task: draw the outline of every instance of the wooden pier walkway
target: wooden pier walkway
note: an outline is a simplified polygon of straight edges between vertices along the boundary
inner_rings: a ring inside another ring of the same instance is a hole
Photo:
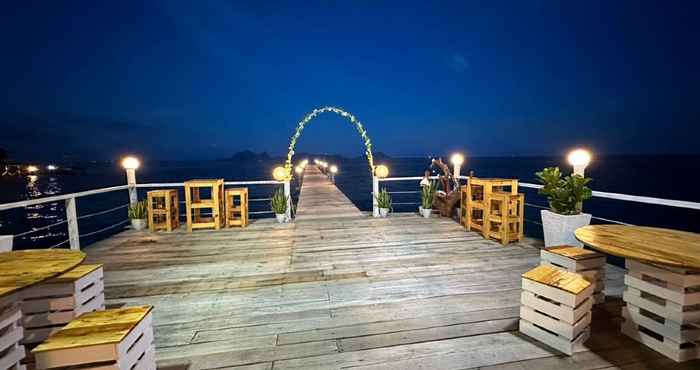
[[[197,369],[264,370],[301,369],[466,369],[514,370],[535,369],[697,369],[697,362],[678,365],[619,333],[623,270],[609,266],[606,284],[609,302],[594,309],[593,332],[587,350],[568,358],[518,333],[521,274],[539,264],[539,241],[530,239],[504,247],[465,230],[450,218],[425,219],[413,214],[395,214],[381,220],[361,213],[310,167],[302,191],[297,222],[279,225],[272,220],[255,220],[248,228],[211,231],[157,233],[124,231],[87,249],[88,261],[105,263],[105,294],[110,306],[154,304],[155,343],[159,368],[172,370]],[[338,204],[326,204],[327,197]]]
[[[362,213],[315,165],[308,165],[305,170],[299,198],[296,216],[298,220],[328,219],[331,218],[354,217],[362,216]]]

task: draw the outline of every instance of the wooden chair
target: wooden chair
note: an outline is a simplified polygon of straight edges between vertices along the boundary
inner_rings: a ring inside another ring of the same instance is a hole
[[[593,285],[579,274],[566,271],[550,266],[540,265],[522,275],[522,287],[520,317],[520,332],[566,354],[571,355],[575,352],[583,350],[582,345],[588,338],[590,334],[590,329]]]
[[[594,285],[593,299],[595,304],[603,303],[605,301],[604,288],[606,256],[600,253],[579,247],[571,246],[555,246],[541,250],[541,264],[556,267],[568,271],[577,273],[581,275]]]
[[[69,367],[74,367],[82,369],[120,369],[156,370],[154,343],[153,342],[152,315],[152,306],[142,306],[93,312],[84,314],[71,322],[62,329],[52,335],[43,343],[38,346],[32,351],[35,357],[37,369],[55,369]]]
[[[151,232],[162,230],[171,231],[179,227],[179,200],[177,190],[173,189],[157,190],[147,192],[148,215],[149,227]]]
[[[235,226],[246,227],[248,224],[248,188],[231,188],[225,190],[226,214],[226,225],[229,227]],[[238,205],[236,205],[236,197],[238,200]]]

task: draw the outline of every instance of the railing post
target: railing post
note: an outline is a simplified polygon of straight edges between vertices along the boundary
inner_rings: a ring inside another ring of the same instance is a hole
[[[80,243],[79,234],[77,213],[76,208],[76,197],[72,197],[65,200],[65,204],[67,225],[70,247],[70,249],[75,250],[80,250]]]
[[[129,194],[129,202],[132,207],[138,202],[138,195],[136,185],[136,177],[134,168],[127,168],[126,170],[128,190]]]
[[[284,183],[284,194],[287,200],[287,205],[286,218],[287,220],[291,220],[291,209],[292,205],[291,196],[291,189],[290,180],[285,180]]]
[[[372,181],[372,195],[373,213],[373,217],[379,217],[379,210],[378,205],[377,196],[379,192],[379,179],[377,176],[373,176]]]

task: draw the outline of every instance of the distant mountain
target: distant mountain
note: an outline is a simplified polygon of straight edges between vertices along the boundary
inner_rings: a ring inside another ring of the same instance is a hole
[[[228,158],[220,159],[226,161],[258,161],[269,160],[273,158],[266,152],[258,153],[248,150],[244,150],[246,151],[241,151],[236,153],[232,156]]]

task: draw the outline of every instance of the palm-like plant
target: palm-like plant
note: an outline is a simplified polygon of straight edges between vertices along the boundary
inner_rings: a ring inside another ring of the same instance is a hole
[[[129,206],[128,211],[128,218],[131,219],[146,219],[147,217],[147,204],[146,200],[143,200],[138,202],[133,205]]]
[[[274,193],[271,199],[271,207],[272,211],[276,214],[286,214],[287,210],[289,197],[285,195],[281,189],[277,189]]]
[[[390,209],[392,208],[392,200],[391,196],[387,190],[386,188],[383,188],[375,197],[377,201],[377,205],[379,208]]]
[[[437,183],[433,180],[430,184],[422,187],[421,194],[421,205],[423,209],[432,209],[433,201],[436,191],[437,187]]]

